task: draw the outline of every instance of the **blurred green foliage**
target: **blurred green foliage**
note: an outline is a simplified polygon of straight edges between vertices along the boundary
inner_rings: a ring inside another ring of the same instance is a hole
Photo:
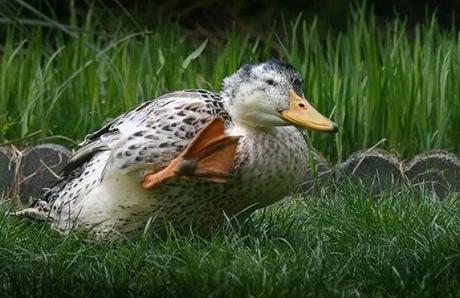
[[[182,28],[187,29],[191,34],[200,35],[213,33],[218,35],[221,30],[227,31],[234,23],[239,30],[256,34],[267,30],[267,25],[271,25],[274,21],[283,19],[290,20],[295,19],[300,12],[307,20],[317,17],[318,21],[318,27],[326,31],[340,32],[345,27],[349,17],[350,7],[366,3],[368,7],[372,7],[378,23],[382,23],[396,16],[405,19],[409,26],[423,22],[435,12],[438,17],[440,26],[447,28],[454,23],[460,25],[460,2],[455,0],[446,0],[442,1],[434,0],[379,0],[357,1],[335,0],[273,0],[269,1],[257,0],[250,1],[240,0],[229,1],[209,0],[188,1],[184,0],[161,0],[151,1],[129,0],[97,0],[75,1],[47,0],[0,0],[0,8],[2,14],[14,19],[21,18],[35,18],[37,13],[26,7],[25,3],[44,14],[63,23],[68,23],[72,19],[83,23],[89,10],[93,10],[97,20],[96,25],[109,32],[113,30],[120,21],[138,30],[146,28],[152,29],[159,25],[171,22],[178,22]]]
[[[35,7],[21,0],[13,0],[21,5],[21,9],[14,8],[19,16],[6,25],[0,26],[4,33],[0,56],[0,139],[12,140],[40,132],[25,142],[44,142],[58,135],[62,138],[80,139],[112,118],[145,100],[173,90],[191,88],[205,88],[218,92],[223,78],[233,72],[243,64],[258,62],[276,57],[292,64],[300,71],[305,80],[304,92],[321,112],[332,117],[341,126],[341,132],[334,136],[326,134],[310,134],[311,142],[331,160],[342,160],[353,151],[370,147],[385,140],[381,146],[408,157],[427,149],[440,148],[460,153],[460,84],[460,38],[455,28],[443,29],[435,15],[431,16],[422,23],[412,26],[397,17],[383,24],[367,5],[351,9],[344,29],[337,33],[321,27],[319,18],[310,18],[303,14],[291,19],[285,18],[266,26],[266,30],[257,34],[240,28],[237,24],[213,31],[187,29],[178,23],[157,24],[150,29],[140,28],[133,10],[122,12],[125,19],[111,19],[112,29],[107,31],[96,7],[87,11],[85,18],[81,18],[78,5],[72,6],[70,17],[65,23],[55,15],[44,14],[39,6]],[[29,11],[33,18],[24,18],[21,11]],[[1,19],[10,18],[6,12]],[[108,9],[105,14],[116,13]]]

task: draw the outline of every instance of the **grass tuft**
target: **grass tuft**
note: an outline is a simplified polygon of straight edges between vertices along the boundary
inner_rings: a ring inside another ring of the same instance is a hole
[[[127,295],[132,296],[263,296],[393,296],[408,297],[457,296],[460,283],[460,201],[455,197],[435,203],[422,196],[412,193],[393,194],[376,201],[371,195],[345,188],[335,193],[325,193],[319,198],[306,197],[293,198],[256,213],[249,220],[241,222],[231,221],[212,236],[199,236],[193,233],[179,233],[172,230],[158,239],[140,235],[128,241],[95,243],[76,235],[61,237],[44,225],[33,224],[0,216],[0,288],[4,296],[52,296],[85,294],[111,296]]]

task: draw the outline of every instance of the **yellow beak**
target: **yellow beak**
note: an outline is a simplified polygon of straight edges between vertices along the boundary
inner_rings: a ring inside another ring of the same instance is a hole
[[[290,103],[288,109],[281,112],[281,117],[285,120],[291,123],[299,126],[304,128],[311,129],[316,131],[329,132],[337,132],[338,128],[337,124],[331,121],[320,113],[304,98],[297,95],[296,92],[291,89],[289,92],[289,99]]]

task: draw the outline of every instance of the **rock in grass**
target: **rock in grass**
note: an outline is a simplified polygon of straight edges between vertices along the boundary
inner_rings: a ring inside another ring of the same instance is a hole
[[[67,162],[71,154],[69,150],[62,146],[54,144],[43,144],[24,150],[20,170],[21,175],[20,186],[20,197],[23,204],[29,204],[31,198],[38,198],[42,188],[51,186],[58,178],[60,172]]]
[[[310,169],[307,177],[306,182],[303,186],[303,191],[310,191],[326,185],[328,183],[331,181],[333,174],[333,168],[330,164],[319,152],[314,149],[310,151],[311,155],[309,156],[310,164]]]
[[[362,184],[364,188],[373,193],[379,193],[383,191],[387,191],[398,185],[402,181],[402,176],[399,159],[393,154],[381,149],[371,149],[373,150],[359,151],[354,153],[343,163],[338,166],[338,170],[352,181]]]
[[[16,163],[12,156],[7,148],[0,147],[0,199],[2,194],[4,194],[13,187]]]
[[[430,150],[416,156],[405,165],[405,173],[410,181],[412,186],[418,189],[427,191],[436,198],[444,198],[451,192],[460,192],[460,159],[455,155],[446,151],[440,150]]]

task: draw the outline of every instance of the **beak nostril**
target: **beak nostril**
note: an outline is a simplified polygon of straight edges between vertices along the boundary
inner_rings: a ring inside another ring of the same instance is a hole
[[[301,103],[299,103],[298,106],[303,109],[306,108],[305,104]]]
[[[334,123],[333,126],[333,130],[331,130],[335,133],[337,133],[339,130],[338,125]]]

